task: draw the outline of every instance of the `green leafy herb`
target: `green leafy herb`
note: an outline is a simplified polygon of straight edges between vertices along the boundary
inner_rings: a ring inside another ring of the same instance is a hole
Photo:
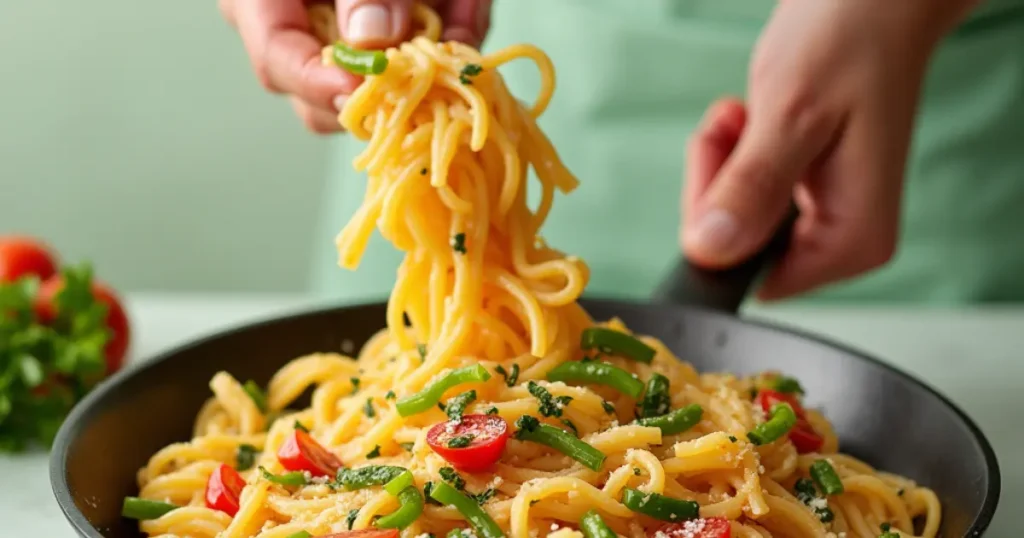
[[[901,489],[898,490],[897,493],[898,496],[903,496],[905,492],[905,490],[901,488]]]
[[[359,514],[359,509],[353,509],[348,512],[345,521],[349,530],[352,530],[353,525]]]
[[[443,467],[439,470],[439,474],[442,479],[456,489],[460,491],[464,490],[465,486],[465,480],[451,467]]]
[[[396,395],[394,391],[390,390],[385,394],[385,399],[392,400],[396,399]]]
[[[263,478],[274,483],[285,486],[302,486],[307,484],[308,480],[305,473],[296,471],[284,473],[279,475],[275,475],[262,466],[258,466],[258,470]]]
[[[296,420],[294,423],[294,429],[309,433],[309,431],[300,421]]]
[[[105,346],[112,334],[106,324],[107,306],[94,298],[92,291],[92,268],[87,264],[66,267],[61,271],[62,288],[53,299],[55,318],[51,320],[39,320],[33,307],[39,288],[39,281],[34,277],[24,277],[14,282],[0,283],[0,452],[21,451],[35,442],[48,448],[69,410],[102,379],[105,371]]]
[[[410,452],[413,450],[414,444],[413,442],[408,442],[404,443],[400,443],[399,446],[405,450]]]
[[[555,397],[545,388],[533,381],[528,382],[528,392],[532,395],[539,401],[539,412],[546,417],[561,417],[562,413],[562,408],[570,402],[573,398],[569,396],[561,396]]]
[[[496,495],[497,491],[493,488],[488,488],[488,489],[478,494],[467,494],[470,498],[476,501],[479,505],[483,505]]]
[[[818,493],[812,480],[804,478],[799,478],[794,485],[794,491],[798,499],[805,504],[809,506],[814,506],[810,503],[819,497]],[[831,522],[834,518],[834,514],[828,506],[820,508],[814,508],[814,512],[818,516],[819,520],[825,523]]]
[[[499,411],[497,407],[493,406],[487,410],[486,414],[489,415],[498,415]]]
[[[448,440],[447,445],[448,448],[464,448],[469,446],[475,438],[475,435],[463,435],[454,437]]]
[[[369,418],[373,418],[377,415],[373,406],[373,402],[371,398],[367,398],[364,405],[364,414]]]
[[[380,457],[381,453],[381,449],[380,445],[375,445],[375,447],[368,453],[364,456],[368,459],[374,459]]]
[[[431,493],[434,488],[434,483],[431,481],[429,481],[424,484],[423,492],[427,503],[435,505],[441,505],[441,503],[432,498]]]
[[[255,462],[255,458],[258,451],[253,445],[247,444],[240,444],[236,451],[236,469],[242,471],[251,469]]]
[[[352,394],[356,394],[359,390],[361,381],[360,378],[356,377],[351,377],[350,380],[352,387]]]
[[[733,443],[737,442],[737,438],[734,436],[731,435],[728,437],[731,443],[732,441]]]
[[[417,350],[421,361],[424,361],[427,354],[427,349],[425,345],[426,344],[420,344],[417,346]]]
[[[477,64],[470,63],[464,66],[460,72],[459,79],[462,84],[467,85],[472,85],[472,77],[478,76],[483,71],[483,67]]]
[[[266,414],[267,412],[267,405],[266,396],[264,392],[256,382],[252,380],[247,380],[243,385],[243,389],[253,402],[261,413]]]
[[[601,405],[605,412],[610,415],[614,415],[616,411],[615,406],[611,403],[605,400],[602,400]]]
[[[562,419],[562,423],[572,430],[573,433],[578,437],[579,437],[579,432],[577,428],[571,420],[566,419]]]
[[[520,372],[519,364],[513,363],[511,367],[511,372],[507,371],[503,366],[499,365],[495,367],[495,372],[503,377],[507,386],[512,387],[517,383]]]
[[[465,243],[466,238],[465,233],[457,233],[452,237],[451,245],[454,251],[461,254],[467,254]]]
[[[639,476],[641,475],[641,471],[638,467],[634,467],[633,469],[633,473],[635,476]]]
[[[444,410],[450,420],[458,422],[461,421],[466,408],[469,404],[476,400],[477,394],[475,390],[471,390],[453,397],[448,400]]]
[[[887,522],[880,525],[881,535],[880,533],[879,538],[900,538],[899,534],[891,531],[891,524]]]

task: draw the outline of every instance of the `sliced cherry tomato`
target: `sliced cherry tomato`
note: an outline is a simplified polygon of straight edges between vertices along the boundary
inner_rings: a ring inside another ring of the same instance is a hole
[[[318,538],[396,538],[400,535],[398,529],[364,529],[362,530],[350,531],[319,536]]]
[[[647,536],[658,536],[664,538],[731,538],[731,525],[727,519],[719,517],[712,517],[708,518],[700,518],[677,523],[666,524]]]
[[[794,445],[798,453],[804,454],[819,451],[823,444],[824,440],[813,428],[810,423],[805,420],[798,420],[797,424],[790,431],[788,435],[789,439]]]
[[[342,465],[338,457],[319,444],[309,433],[296,429],[288,437],[278,450],[277,455],[279,462],[290,471],[308,471],[312,476],[322,477],[326,476],[333,477]]]
[[[756,401],[767,414],[775,404],[782,402],[790,404],[798,418],[797,424],[789,431],[788,437],[800,454],[814,452],[820,449],[823,444],[823,439],[814,429],[806,418],[806,412],[794,394],[785,394],[770,390],[760,390]]]
[[[106,367],[106,375],[114,373],[122,367],[130,342],[131,334],[129,321],[125,311],[119,299],[109,287],[100,282],[93,282],[92,293],[97,301],[107,306],[106,324],[112,333],[105,347]],[[63,286],[63,279],[58,275],[45,281],[41,287],[37,296],[35,305],[36,315],[42,323],[50,323],[57,315],[54,299]]]
[[[37,241],[27,237],[15,236],[0,236],[0,282],[13,282],[24,276],[35,275],[41,280],[45,280],[53,276],[57,270],[56,258],[48,248]]]
[[[457,469],[466,472],[480,472],[488,470],[501,456],[510,434],[507,422],[499,416],[475,414],[464,416],[458,424],[450,421],[437,424],[428,431],[427,442],[431,449],[450,463]],[[464,447],[458,441],[469,441]],[[451,446],[453,440],[457,441],[455,447]]]
[[[234,517],[238,510],[240,494],[246,483],[239,473],[233,468],[223,463],[213,472],[208,480],[205,491],[205,501],[208,508],[218,510]]]

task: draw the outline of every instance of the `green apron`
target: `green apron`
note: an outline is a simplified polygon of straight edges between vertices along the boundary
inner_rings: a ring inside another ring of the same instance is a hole
[[[743,95],[751,48],[774,3],[763,0],[496,0],[488,50],[519,42],[535,43],[550,55],[558,71],[555,97],[540,123],[582,185],[572,195],[556,197],[554,209],[542,233],[551,245],[584,258],[591,267],[590,295],[645,299],[678,255],[677,238],[684,143],[710,102],[725,94]],[[898,254],[887,267],[859,278],[823,289],[800,300],[947,303],[1024,300],[1024,115],[1024,0],[992,0],[943,43],[931,66],[912,150]],[[340,136],[324,198],[324,219],[315,240],[314,290],[334,298],[352,301],[385,298],[393,283],[400,254],[375,233],[358,272],[338,268],[332,240],[362,200],[366,178],[353,172],[350,162],[364,144]],[[512,92],[528,101],[536,92],[538,76],[529,61],[502,68]]]

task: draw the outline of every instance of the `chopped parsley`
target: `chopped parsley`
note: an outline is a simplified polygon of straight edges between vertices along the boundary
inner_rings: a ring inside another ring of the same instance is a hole
[[[396,395],[393,390],[389,390],[385,395],[385,399],[392,400],[396,399]]]
[[[294,429],[297,430],[302,431],[306,433],[309,433],[309,429],[303,425],[300,421],[296,420],[294,423]]]
[[[455,396],[449,399],[445,407],[445,412],[451,421],[460,422],[467,406],[477,399],[477,394],[475,390],[471,390]]]
[[[779,376],[772,381],[772,384],[777,392],[788,394],[804,394],[805,392],[803,388],[797,379],[791,377]]]
[[[806,478],[802,478],[797,480],[794,486],[795,493],[798,499],[806,505],[811,506],[821,522],[826,523],[831,522],[834,518],[834,514],[830,508],[826,506],[821,508],[813,507],[812,502],[819,497],[816,489],[812,480]]]
[[[439,409],[443,412],[447,411],[446,410],[446,407],[444,403],[438,402],[437,405],[438,409]]]
[[[879,536],[879,538],[900,538],[899,534],[891,531],[891,524],[887,522],[880,524],[880,528],[882,532]]]
[[[602,400],[601,405],[605,412],[610,415],[614,415],[616,411],[615,406],[611,403],[605,400]]]
[[[352,394],[356,394],[358,392],[360,385],[361,380],[357,377],[351,377],[350,380],[352,387]]]
[[[737,438],[734,436],[731,435],[728,437],[731,443],[732,441],[733,443],[737,442]]]
[[[635,476],[639,476],[641,475],[641,471],[640,468],[636,467],[633,467],[633,473]]]
[[[508,371],[500,365],[495,367],[495,372],[503,377],[507,386],[512,387],[517,383],[520,372],[519,364],[513,363],[511,367],[511,372]]]
[[[489,415],[498,415],[499,411],[497,407],[492,406],[491,408],[487,410],[486,414]]]
[[[359,513],[359,509],[353,509],[348,512],[345,520],[349,530],[352,530],[353,525]]]
[[[903,496],[905,492],[905,490],[901,488],[901,489],[898,490],[897,493],[898,496]]]
[[[428,171],[429,170],[425,167],[421,169],[420,174],[423,175],[427,175]]]
[[[408,442],[404,443],[399,443],[399,446],[405,450],[410,452],[413,450],[414,444],[413,442]]]
[[[562,419],[562,423],[572,430],[573,434],[579,437],[579,432],[577,428],[571,420],[566,419]]]
[[[259,451],[251,444],[240,444],[237,449],[235,458],[236,462],[236,469],[242,471],[250,469],[254,465],[256,453]]]
[[[483,505],[495,496],[497,492],[494,488],[488,488],[488,489],[478,494],[469,494],[467,495],[479,504],[479,505]]]
[[[448,440],[447,445],[448,448],[465,448],[469,446],[473,441],[476,437],[473,435],[460,435],[452,438]]]
[[[531,432],[537,429],[540,425],[539,420],[535,417],[528,415],[524,415],[515,421],[515,425],[519,430],[515,433],[516,438],[522,439],[522,432]]]
[[[427,349],[425,344],[419,344],[417,347],[418,353],[420,357],[421,361],[424,361],[427,354]]]
[[[367,398],[366,402],[365,402],[363,411],[365,415],[369,418],[373,418],[376,416],[376,412],[373,406],[373,402],[371,398]]]
[[[467,252],[465,242],[466,238],[465,233],[460,232],[454,235],[451,242],[451,245],[454,251],[461,254],[466,254]]]
[[[483,68],[478,64],[473,64],[471,63],[464,66],[460,72],[459,79],[462,84],[467,85],[472,85],[472,77],[478,76],[482,72]]]
[[[569,396],[561,396],[555,397],[546,389],[533,381],[528,382],[528,392],[532,395],[539,401],[539,412],[546,417],[561,417],[563,407],[571,402],[573,398]]]
[[[442,479],[456,489],[462,491],[465,487],[465,480],[451,467],[443,467],[439,470],[439,474]]]
[[[375,445],[374,449],[367,453],[365,457],[368,459],[374,459],[381,456],[381,449],[380,445]]]

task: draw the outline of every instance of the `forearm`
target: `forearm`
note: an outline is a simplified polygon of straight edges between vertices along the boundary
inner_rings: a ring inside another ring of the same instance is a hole
[[[935,42],[940,40],[962,22],[976,8],[985,0],[906,0],[895,2],[888,0],[879,0],[878,4],[880,9],[895,11],[894,17],[905,21],[907,31],[915,31]]]

